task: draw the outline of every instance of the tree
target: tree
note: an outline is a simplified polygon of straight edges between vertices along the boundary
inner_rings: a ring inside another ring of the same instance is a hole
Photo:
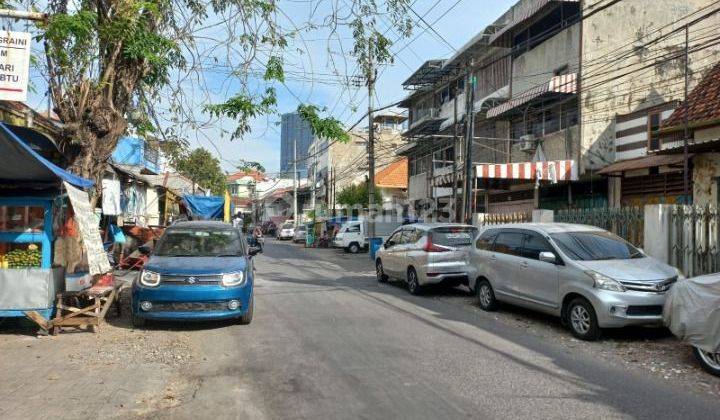
[[[210,152],[203,148],[198,148],[184,156],[179,157],[174,164],[179,172],[187,177],[195,183],[206,189],[209,189],[215,195],[220,195],[224,194],[226,187],[225,176],[221,168],[220,163]]]
[[[367,181],[364,182],[356,185],[350,185],[337,194],[337,202],[348,207],[357,206],[367,207],[369,203],[369,198],[368,194],[369,190]],[[382,192],[380,188],[375,187],[375,197],[381,197]]]
[[[241,158],[241,163],[235,167],[240,171],[247,172],[255,171],[263,173],[266,171],[264,166],[258,162],[251,161],[247,161]]]
[[[277,112],[277,86],[285,84],[286,49],[290,38],[323,27],[335,35],[339,27],[350,28],[356,43],[354,52],[364,72],[370,59],[379,64],[393,60],[388,48],[393,44],[376,27],[378,17],[385,16],[403,36],[409,34],[409,0],[352,0],[343,4],[328,0],[318,1],[331,9],[326,16],[303,23],[297,23],[280,9],[278,0],[69,0],[49,0],[30,5],[48,12],[48,19],[39,25],[40,33],[37,38],[44,46],[45,60],[40,60],[55,111],[64,126],[58,142],[62,150],[79,150],[71,165],[71,170],[100,184],[106,164],[120,137],[131,127],[140,135],[154,133],[162,142],[188,136],[184,129],[199,131],[209,124],[204,118],[230,117],[237,122],[232,138],[240,138],[248,132],[253,118]],[[196,89],[187,89],[184,83],[190,83],[206,97],[211,96],[201,74],[213,65],[222,65],[238,91],[222,102],[199,107],[192,104],[187,97],[198,94]],[[335,140],[346,140],[347,136],[336,119],[319,115],[324,109],[311,104],[303,104],[300,109],[319,136]],[[205,115],[195,115],[196,109],[203,111]],[[24,8],[27,3],[15,1]]]

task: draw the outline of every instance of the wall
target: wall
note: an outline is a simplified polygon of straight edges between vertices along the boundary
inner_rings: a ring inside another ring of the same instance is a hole
[[[549,134],[541,138],[540,144],[542,144],[543,151],[547,160],[563,160],[575,158],[576,146],[579,142],[579,134],[580,130],[578,126],[572,126],[570,128]],[[511,162],[526,162],[531,161],[534,156],[535,152],[530,153],[520,150],[520,143],[513,143],[511,153]]]
[[[693,204],[700,205],[718,205],[718,177],[720,177],[720,153],[706,153],[693,156]]]
[[[581,172],[589,168],[600,169],[613,161],[614,139],[615,134],[614,119],[617,114],[625,114],[673,100],[681,99],[683,94],[683,58],[666,61],[657,66],[638,71],[643,64],[651,63],[664,56],[682,51],[684,44],[684,32],[680,31],[650,46],[638,47],[679,27],[691,19],[685,16],[703,7],[713,4],[712,0],[635,0],[619,2],[606,9],[587,17],[582,24],[582,67],[580,84],[582,129],[581,136]],[[718,45],[691,54],[688,61],[691,74],[691,88],[698,82],[703,69],[718,61]],[[696,38],[705,37],[720,24],[720,18],[717,13],[713,18],[704,21],[690,31],[690,45],[700,42]],[[584,7],[584,14],[593,13],[593,7]]]
[[[574,24],[538,45],[534,48],[513,59],[512,66],[512,74],[511,93],[513,97],[541,84],[548,83],[553,75],[553,71],[565,65],[569,66],[567,73],[576,73],[578,66],[580,38],[580,24]]]
[[[717,126],[703,129],[698,129],[694,131],[693,138],[696,143],[701,143],[711,141],[715,141],[720,139],[720,125]]]

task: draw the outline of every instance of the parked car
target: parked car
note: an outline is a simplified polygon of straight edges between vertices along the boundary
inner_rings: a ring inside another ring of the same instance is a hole
[[[277,231],[277,239],[282,240],[289,240],[293,239],[295,232],[295,228],[293,222],[285,222]]]
[[[410,294],[420,294],[424,286],[443,283],[449,285],[467,284],[471,268],[468,262],[470,249],[478,232],[478,228],[468,225],[440,223],[423,223],[406,225],[396,229],[387,239],[375,255],[377,281],[384,282],[391,278],[397,278],[405,281]]]
[[[254,309],[253,286],[253,256],[262,251],[258,248],[248,246],[238,229],[221,222],[181,222],[169,227],[160,238],[143,270],[132,286],[131,316],[133,325],[142,327],[146,320],[199,320],[238,319],[241,324],[250,324]]]
[[[302,224],[296,228],[293,237],[293,242],[297,243],[306,241],[307,227],[306,225]]]
[[[672,332],[680,339],[692,346],[695,357],[706,371],[720,377],[720,274],[716,273],[708,275],[696,277],[679,282],[669,291],[663,314],[665,323]]]
[[[368,248],[369,243],[368,238],[368,223],[367,219],[359,219],[345,222],[340,228],[333,240],[332,247],[341,248],[346,252],[357,253]],[[405,223],[404,221],[386,221],[378,220],[375,224],[375,237],[377,237],[385,239],[399,227]]]
[[[629,325],[660,324],[667,291],[679,278],[679,272],[674,268],[646,255],[628,242],[605,230],[585,225],[528,223],[489,227],[482,231],[471,253],[472,264],[475,270],[469,286],[476,292],[480,307],[485,310],[495,310],[501,301],[559,316],[577,338],[590,341],[599,338],[602,328],[624,327]]]

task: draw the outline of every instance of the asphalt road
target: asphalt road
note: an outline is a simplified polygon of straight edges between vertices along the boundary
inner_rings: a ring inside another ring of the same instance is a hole
[[[301,418],[324,419],[358,418],[379,419],[518,418],[719,418],[720,402],[672,388],[652,377],[645,377],[529,335],[494,320],[491,315],[427,296],[414,297],[399,284],[377,284],[368,255],[349,255],[333,250],[305,249],[295,245],[268,240],[264,254],[257,258],[255,319],[249,327],[236,325],[198,330],[204,361],[192,369],[193,399],[159,415],[175,418]]]

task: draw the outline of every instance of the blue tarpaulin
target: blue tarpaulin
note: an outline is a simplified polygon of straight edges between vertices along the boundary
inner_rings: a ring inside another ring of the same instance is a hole
[[[94,182],[71,173],[59,167],[38,154],[3,123],[0,123],[0,181],[19,183],[26,182],[56,182],[60,179],[80,188],[88,188],[93,186]]]
[[[206,196],[184,195],[183,200],[192,218],[200,220],[209,220],[213,219],[218,220],[223,220],[224,198],[219,196]]]

